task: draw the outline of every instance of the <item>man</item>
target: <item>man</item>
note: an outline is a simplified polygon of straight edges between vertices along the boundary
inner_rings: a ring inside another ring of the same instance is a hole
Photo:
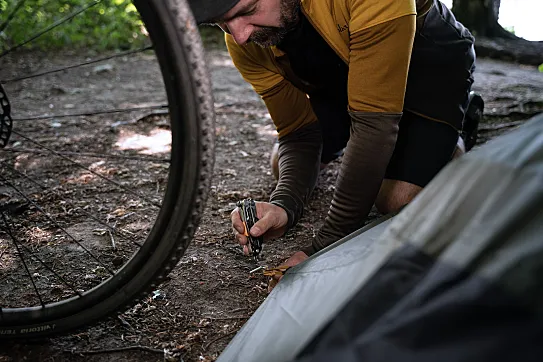
[[[281,236],[297,223],[315,185],[320,168],[343,153],[343,158],[331,205],[323,225],[309,247],[294,254],[285,264],[296,265],[310,255],[361,227],[373,205],[382,213],[395,212],[412,200],[433,177],[453,158],[473,146],[477,127],[477,117],[465,117],[469,102],[475,59],[472,36],[439,0],[193,0],[192,7],[198,22],[218,24],[226,33],[226,45],[235,65],[243,77],[264,100],[278,132],[278,183],[269,201],[256,203],[259,220],[249,232],[254,236],[264,235],[265,240]],[[247,254],[249,249],[238,212],[234,210],[231,216],[235,237]],[[478,107],[482,108],[482,99],[476,98]]]

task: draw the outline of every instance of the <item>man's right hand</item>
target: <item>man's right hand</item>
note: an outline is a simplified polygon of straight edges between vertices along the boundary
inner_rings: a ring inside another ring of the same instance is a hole
[[[253,226],[249,232],[252,236],[257,237],[263,235],[265,241],[282,236],[286,231],[288,220],[287,212],[282,208],[273,204],[265,202],[256,202],[257,218],[260,220]],[[232,226],[236,241],[243,247],[243,253],[248,256],[250,251],[250,246],[248,243],[248,239],[244,234],[244,227],[239,212],[239,208],[237,207],[232,211],[231,216]]]

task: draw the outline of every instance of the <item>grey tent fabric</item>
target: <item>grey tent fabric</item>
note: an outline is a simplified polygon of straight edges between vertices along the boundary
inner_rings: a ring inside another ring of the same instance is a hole
[[[538,116],[519,130],[492,143],[452,166],[419,198],[395,219],[382,235],[381,240],[392,240],[402,245],[317,335],[299,354],[297,361],[415,361],[420,362],[441,361],[540,361],[543,354],[543,240],[543,116]]]
[[[543,327],[543,115],[539,115],[514,131],[492,141],[449,164],[411,204],[394,217],[348,237],[290,270],[266,300],[225,349],[217,361],[284,361],[296,359],[300,361],[436,361],[537,360],[543,351],[540,343]]]

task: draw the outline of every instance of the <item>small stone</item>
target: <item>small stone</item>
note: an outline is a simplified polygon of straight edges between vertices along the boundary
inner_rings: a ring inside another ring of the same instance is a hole
[[[93,73],[98,74],[111,72],[114,68],[113,65],[109,64],[102,64],[104,65],[100,65],[93,68]]]

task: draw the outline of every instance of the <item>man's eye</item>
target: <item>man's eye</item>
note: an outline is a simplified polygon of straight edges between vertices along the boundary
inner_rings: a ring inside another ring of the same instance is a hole
[[[255,7],[250,10],[242,14],[241,16],[249,16],[253,15],[256,11],[256,7]]]

